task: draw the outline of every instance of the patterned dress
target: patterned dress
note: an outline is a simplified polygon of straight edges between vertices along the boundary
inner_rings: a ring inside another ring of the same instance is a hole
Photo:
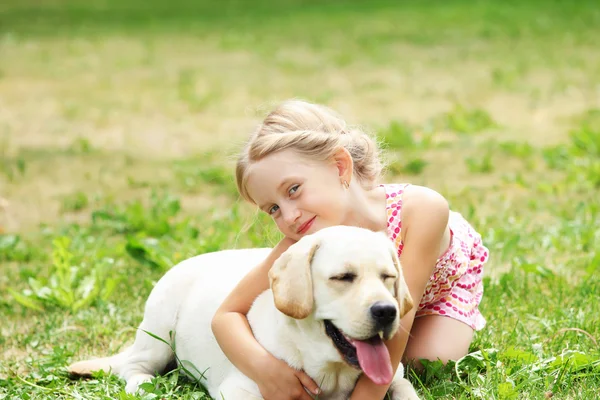
[[[459,213],[451,211],[449,218],[451,241],[450,245],[443,255],[437,260],[432,274],[427,284],[416,314],[415,318],[428,315],[443,315],[456,319],[465,323],[475,330],[481,330],[487,322],[478,309],[483,293],[482,273],[483,267],[489,256],[488,249],[482,244],[481,237],[473,228]],[[404,247],[401,236],[402,225],[401,221],[402,199],[403,191],[409,184],[384,184],[386,195],[388,222],[388,233],[398,250],[399,257]]]

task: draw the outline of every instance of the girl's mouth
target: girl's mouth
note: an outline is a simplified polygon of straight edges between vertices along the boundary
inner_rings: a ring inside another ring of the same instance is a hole
[[[316,216],[307,221],[298,228],[297,233],[299,234],[303,234],[309,230],[313,223],[316,217]]]

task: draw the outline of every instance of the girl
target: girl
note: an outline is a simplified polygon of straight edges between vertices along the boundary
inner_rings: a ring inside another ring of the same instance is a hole
[[[324,106],[294,100],[284,102],[268,115],[251,138],[237,162],[236,177],[239,192],[248,201],[270,216],[285,237],[274,248],[269,256],[243,279],[220,307],[213,318],[212,329],[221,348],[234,365],[257,383],[265,400],[311,399],[304,388],[318,395],[318,385],[303,372],[294,370],[267,352],[252,335],[246,315],[254,299],[269,286],[268,272],[274,261],[292,244],[304,236],[331,225],[353,225],[387,233],[397,247],[405,278],[416,307],[403,317],[399,333],[386,343],[390,352],[394,373],[401,360],[418,364],[419,359],[454,361],[467,353],[475,331],[484,328],[485,321],[478,309],[482,294],[482,268],[488,258],[488,251],[482,244],[480,236],[458,213],[450,211],[446,200],[432,189],[406,184],[378,184],[382,168],[376,144],[367,134],[355,129],[350,129],[338,115]],[[376,385],[363,375],[357,383],[350,400],[383,399],[388,388]]]

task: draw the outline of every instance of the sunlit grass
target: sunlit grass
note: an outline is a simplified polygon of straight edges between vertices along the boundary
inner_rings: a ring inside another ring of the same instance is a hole
[[[424,398],[537,399],[541,398],[594,399],[600,391],[599,247],[600,239],[600,122],[597,99],[600,12],[593,2],[484,1],[328,2],[286,0],[279,3],[226,1],[219,4],[179,0],[171,3],[59,0],[40,3],[27,0],[0,5],[0,282],[1,337],[0,398],[128,398],[119,379],[100,375],[91,380],[71,382],[63,368],[75,359],[115,352],[133,338],[147,294],[166,269],[189,256],[225,248],[273,245],[280,236],[269,219],[243,204],[236,192],[233,176],[233,156],[260,118],[277,101],[294,96],[325,103],[378,136],[388,162],[385,181],[408,181],[437,189],[481,232],[492,256],[486,271],[485,293],[481,307],[489,325],[476,336],[469,356],[447,368],[432,362],[424,374],[409,376]],[[148,398],[208,398],[177,370],[158,379]]]

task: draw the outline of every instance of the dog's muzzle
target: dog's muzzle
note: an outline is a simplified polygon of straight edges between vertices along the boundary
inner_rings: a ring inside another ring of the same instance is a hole
[[[370,313],[372,318],[375,323],[377,331],[388,331],[393,323],[395,322],[397,315],[397,310],[396,306],[392,303],[382,302],[384,301],[380,301],[373,304],[370,309]]]

